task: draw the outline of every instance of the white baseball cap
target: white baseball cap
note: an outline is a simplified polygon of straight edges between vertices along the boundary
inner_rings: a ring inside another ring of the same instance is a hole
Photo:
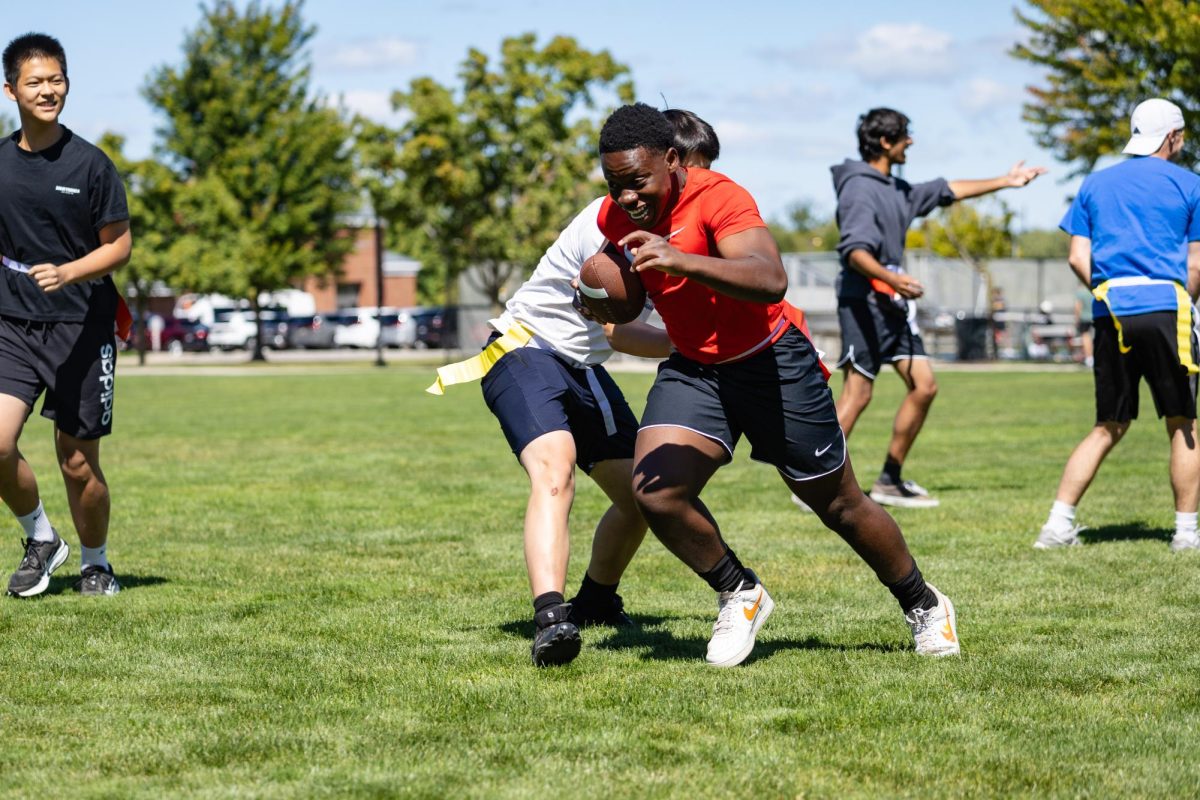
[[[1168,135],[1174,131],[1184,128],[1184,118],[1180,107],[1166,100],[1156,98],[1141,102],[1132,113],[1131,126],[1132,136],[1122,152],[1127,154],[1143,156],[1152,154],[1160,148]]]

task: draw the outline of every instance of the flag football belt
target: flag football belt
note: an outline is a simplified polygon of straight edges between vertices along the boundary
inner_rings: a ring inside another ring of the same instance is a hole
[[[1129,353],[1132,348],[1124,343],[1122,325],[1109,300],[1110,290],[1130,286],[1159,285],[1170,285],[1174,288],[1176,296],[1177,345],[1180,364],[1192,375],[1200,374],[1200,367],[1193,361],[1191,349],[1192,319],[1192,306],[1191,299],[1184,287],[1176,281],[1138,277],[1122,277],[1104,281],[1092,291],[1093,296],[1107,307],[1118,335],[1118,346],[1121,353]]]
[[[114,323],[114,333],[123,341],[128,341],[132,332],[133,317],[123,296],[118,291],[117,298],[117,305]],[[32,268],[28,265],[5,256],[0,255],[0,262],[4,267],[23,274],[28,274]]]
[[[436,381],[426,389],[429,394],[443,396],[446,386],[482,379],[495,364],[506,354],[527,344],[534,336],[533,332],[521,323],[516,323],[513,327],[486,346],[480,353],[468,359],[438,368]]]

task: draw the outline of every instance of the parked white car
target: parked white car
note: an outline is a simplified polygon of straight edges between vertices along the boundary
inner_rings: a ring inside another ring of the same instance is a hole
[[[224,308],[214,310],[214,320],[209,332],[209,343],[211,348],[220,349],[253,349],[258,334],[253,310],[245,309]],[[287,345],[287,330],[289,317],[286,309],[280,308],[261,309],[263,325],[264,347],[283,350]]]
[[[383,307],[381,318],[377,313],[377,309],[372,307],[342,309],[329,317],[336,325],[333,339],[334,347],[371,349],[376,347],[379,340],[382,320],[382,345],[392,348],[411,348],[415,346],[416,336],[416,327],[413,315],[417,308],[399,308]]]

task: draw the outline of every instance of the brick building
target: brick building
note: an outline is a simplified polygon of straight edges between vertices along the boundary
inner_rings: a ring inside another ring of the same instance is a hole
[[[317,313],[324,313],[347,307],[376,306],[375,230],[370,225],[350,229],[355,238],[355,247],[346,257],[337,275],[324,278],[307,278],[302,285],[303,290],[314,296]],[[421,267],[420,263],[404,256],[385,250],[383,260],[383,306],[406,307],[417,305],[417,275]]]

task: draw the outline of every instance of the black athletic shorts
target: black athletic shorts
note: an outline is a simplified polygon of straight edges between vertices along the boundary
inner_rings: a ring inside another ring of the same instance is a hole
[[[1138,417],[1139,384],[1143,376],[1150,388],[1158,416],[1196,418],[1197,379],[1182,366],[1179,353],[1181,345],[1190,351],[1194,364],[1197,359],[1197,336],[1194,327],[1179,332],[1176,310],[1121,317],[1124,341],[1131,350],[1123,354],[1119,352],[1117,332],[1110,316],[1097,316],[1094,321],[1094,373],[1097,422],[1127,422]]]
[[[116,347],[113,323],[73,322],[37,322],[0,316],[0,393],[19,398],[32,408],[44,389],[45,395],[41,415],[55,421],[56,427],[64,433],[82,439],[95,439],[111,433],[114,402]]]
[[[774,465],[785,477],[800,481],[814,479],[838,470],[846,460],[846,443],[837,419],[832,394],[824,377],[811,342],[792,326],[774,345],[742,361],[725,364],[702,364],[675,352],[661,364],[642,419],[642,429],[659,426],[682,427],[719,442],[731,454],[743,433],[752,445],[751,458]]]
[[[588,474],[597,463],[607,459],[632,459],[637,429],[637,419],[620,390],[603,367],[577,368],[552,351],[533,347],[521,347],[502,356],[483,378],[482,389],[486,403],[499,422],[512,451],[518,458],[527,445],[546,433],[561,430],[571,433],[575,443],[577,464]]]
[[[859,300],[839,299],[838,316],[842,342],[841,355],[835,367],[840,368],[848,364],[873,381],[885,364],[915,358],[928,358],[915,321],[915,306],[910,303],[898,306],[874,293],[869,298]]]

